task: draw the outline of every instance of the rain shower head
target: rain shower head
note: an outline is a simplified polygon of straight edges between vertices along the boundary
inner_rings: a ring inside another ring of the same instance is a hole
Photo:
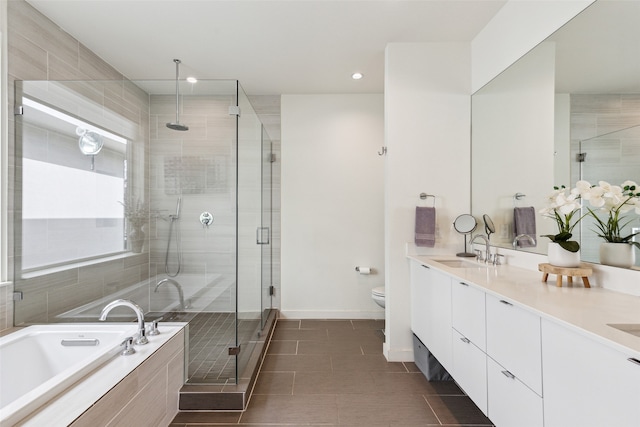
[[[166,123],[166,126],[170,129],[178,131],[186,131],[190,128],[185,125],[180,123],[179,118],[179,65],[181,62],[178,58],[173,60],[176,65],[176,118],[175,122]]]
[[[185,131],[189,130],[189,127],[186,125],[177,122],[175,123],[166,123],[166,126],[170,129],[178,131]]]

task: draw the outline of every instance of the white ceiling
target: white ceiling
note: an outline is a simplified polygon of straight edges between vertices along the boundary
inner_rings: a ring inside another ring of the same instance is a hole
[[[249,95],[312,93],[383,93],[384,50],[387,43],[404,42],[471,41],[507,0],[284,0],[90,0],[26,0],[32,5],[130,79],[174,79],[175,73],[174,58],[182,59],[181,77],[192,75],[200,79],[238,79]],[[350,76],[357,70],[366,76],[355,82]]]

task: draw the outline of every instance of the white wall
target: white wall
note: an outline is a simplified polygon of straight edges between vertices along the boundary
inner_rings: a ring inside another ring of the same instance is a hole
[[[384,159],[377,154],[383,144],[383,96],[379,94],[363,95],[283,95],[281,99],[282,129],[282,315],[291,318],[384,318],[384,311],[371,300],[371,289],[384,283],[383,181]],[[366,276],[355,273],[355,266],[368,266],[375,269],[375,274]]]
[[[438,230],[434,252],[461,251],[463,243],[462,237],[451,230],[451,224],[458,215],[469,212],[470,152],[470,45],[466,43],[427,43],[423,44],[389,44],[386,49],[385,82],[385,143],[388,148],[385,167],[385,198],[386,328],[385,356],[391,361],[412,361],[413,357],[410,317],[409,265],[405,256],[407,244],[414,241],[415,207],[422,203],[418,195],[423,192],[436,196],[437,220]]]
[[[556,0],[552,1],[530,0],[509,0],[483,30],[472,40],[472,91],[475,92],[492,79],[580,12],[596,0]]]

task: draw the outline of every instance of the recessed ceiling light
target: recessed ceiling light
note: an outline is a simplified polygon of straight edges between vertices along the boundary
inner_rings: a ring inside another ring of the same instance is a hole
[[[363,78],[363,74],[358,72],[354,73],[353,73],[351,77],[353,78],[351,79],[358,80]]]
[[[198,80],[194,77],[187,77],[186,80],[187,82],[192,83],[196,83],[197,81]]]

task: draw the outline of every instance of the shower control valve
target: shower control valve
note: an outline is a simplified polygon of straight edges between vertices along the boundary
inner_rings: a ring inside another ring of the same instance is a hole
[[[204,211],[200,216],[200,222],[202,223],[203,227],[209,227],[213,222],[213,216],[211,213]]]

